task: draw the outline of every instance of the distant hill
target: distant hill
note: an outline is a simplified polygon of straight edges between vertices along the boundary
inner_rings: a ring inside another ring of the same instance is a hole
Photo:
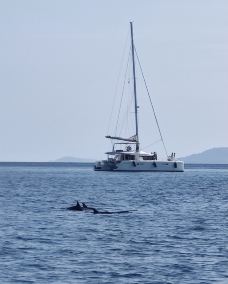
[[[212,148],[197,154],[192,154],[192,155],[180,158],[182,160],[186,163],[196,163],[215,164],[228,164],[228,147],[220,147],[216,148]]]
[[[95,160],[89,159],[87,159],[75,157],[65,156],[67,157],[63,157],[53,161],[54,162],[68,162],[83,163],[91,163],[95,162]]]
[[[186,163],[193,163],[200,164],[198,163],[207,164],[228,164],[228,147],[219,147],[215,148],[209,149],[200,153],[194,154],[184,157],[178,158],[184,161]],[[77,157],[66,156],[51,162],[63,162],[88,163],[93,163],[96,161],[92,159],[77,158],[79,157]]]

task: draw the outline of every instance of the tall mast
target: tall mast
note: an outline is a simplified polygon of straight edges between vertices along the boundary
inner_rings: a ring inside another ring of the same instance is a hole
[[[135,68],[135,64],[134,47],[133,30],[133,22],[130,22],[131,36],[131,40],[132,58],[133,74],[134,92],[135,110],[135,119],[136,137],[136,150],[138,153],[139,149],[139,145],[138,128],[138,111],[137,98],[136,83]]]

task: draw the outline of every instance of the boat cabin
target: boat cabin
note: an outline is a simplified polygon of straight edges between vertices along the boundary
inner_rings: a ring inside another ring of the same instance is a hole
[[[117,150],[118,151],[112,152],[107,152],[109,162],[110,161],[118,161],[116,162],[125,161],[132,161],[136,160],[135,154],[137,153],[133,152],[129,152]],[[139,161],[146,161],[157,160],[157,154],[156,152],[152,153],[139,152]],[[109,155],[111,156],[115,156],[112,158],[110,158]]]

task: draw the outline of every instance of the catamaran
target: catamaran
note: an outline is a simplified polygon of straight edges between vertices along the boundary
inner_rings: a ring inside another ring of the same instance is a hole
[[[94,170],[97,171],[112,171],[119,172],[117,171],[142,172],[184,172],[184,162],[176,159],[175,156],[175,152],[168,156],[166,149],[160,128],[158,122],[157,118],[143,73],[142,74],[143,78],[152,108],[160,136],[162,142],[166,153],[166,159],[159,159],[156,152],[145,152],[140,149],[139,133],[138,118],[138,109],[137,96],[136,79],[135,52],[138,59],[134,43],[133,30],[133,23],[130,21],[131,47],[133,81],[134,106],[135,128],[135,133],[132,137],[127,138],[116,136],[107,135],[106,138],[111,139],[113,146],[111,151],[105,153],[108,155],[106,160],[99,161],[95,163]],[[140,68],[142,72],[140,61],[139,63]],[[122,142],[115,142],[120,141]]]

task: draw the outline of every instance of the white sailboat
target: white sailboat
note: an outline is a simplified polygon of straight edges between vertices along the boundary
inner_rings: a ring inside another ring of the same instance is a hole
[[[147,85],[146,87],[150,100],[161,139],[162,142],[165,149],[167,158],[163,160],[158,159],[157,152],[150,153],[144,152],[140,150],[139,132],[138,121],[138,111],[137,96],[135,64],[135,50],[133,34],[133,23],[130,21],[131,41],[132,69],[133,75],[134,106],[135,126],[135,134],[129,138],[108,135],[105,137],[114,141],[112,151],[106,152],[107,156],[106,160],[99,161],[95,163],[94,170],[97,171],[119,171],[142,172],[142,171],[149,172],[184,172],[184,161],[176,160],[174,152],[168,157],[163,139],[159,125],[157,119],[148,90]],[[144,77],[143,75],[144,83],[145,81]],[[115,142],[120,141],[122,142]]]

